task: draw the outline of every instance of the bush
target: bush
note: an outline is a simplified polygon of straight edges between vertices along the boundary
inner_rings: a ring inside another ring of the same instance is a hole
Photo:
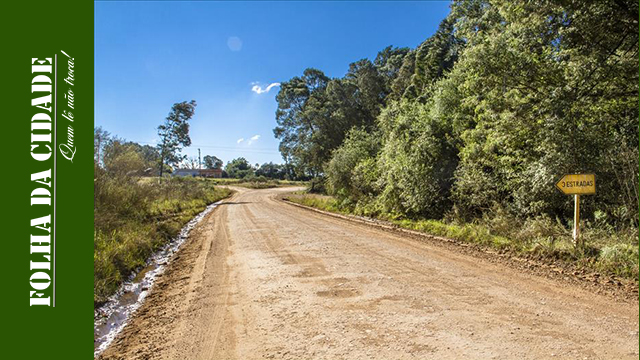
[[[379,141],[379,137],[375,134],[369,134],[365,130],[353,128],[348,134],[342,146],[335,150],[331,159],[325,167],[325,171],[327,190],[330,194],[337,196],[342,199],[347,198],[356,203],[362,196],[372,195],[378,176],[374,158],[380,146]]]
[[[457,164],[457,151],[451,140],[451,123],[438,112],[439,107],[429,104],[401,102],[394,104],[383,112],[379,119],[384,141],[378,160],[381,177],[380,181],[381,189],[379,200],[382,208],[387,212],[404,214],[411,217],[441,218],[451,205],[449,193],[453,182],[453,173]]]
[[[639,258],[638,246],[634,246],[627,244],[617,244],[603,247],[600,251],[600,255],[597,263],[597,267],[606,272],[612,272],[620,276],[633,278],[637,279],[639,274],[638,269],[638,256]]]
[[[320,177],[316,177],[309,181],[309,186],[308,191],[312,193],[318,193],[323,194],[321,193],[326,193],[325,180],[324,178]]]

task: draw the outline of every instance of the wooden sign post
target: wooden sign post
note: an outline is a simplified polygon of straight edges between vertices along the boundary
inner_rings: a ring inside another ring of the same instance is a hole
[[[580,195],[590,195],[596,193],[595,178],[595,174],[569,174],[564,176],[556,183],[556,187],[563,193],[567,195],[574,195],[574,219],[573,240],[576,245],[583,245],[580,241],[580,229],[579,225],[580,221]]]
[[[578,240],[580,237],[580,229],[579,225],[580,221],[580,194],[574,194],[574,226],[573,235],[574,243],[578,245]]]

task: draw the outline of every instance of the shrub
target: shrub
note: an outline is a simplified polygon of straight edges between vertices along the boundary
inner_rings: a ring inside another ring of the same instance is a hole
[[[634,246],[627,244],[616,244],[614,245],[606,246],[601,249],[597,265],[601,270],[608,272],[612,272],[619,276],[630,277],[637,279],[639,274],[638,269],[638,256],[639,258],[638,246]]]

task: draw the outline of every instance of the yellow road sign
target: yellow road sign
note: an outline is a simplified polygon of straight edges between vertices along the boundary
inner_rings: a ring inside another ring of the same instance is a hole
[[[567,195],[580,194],[584,195],[595,194],[596,190],[595,179],[595,174],[569,174],[564,176],[556,183],[556,187],[562,192]]]

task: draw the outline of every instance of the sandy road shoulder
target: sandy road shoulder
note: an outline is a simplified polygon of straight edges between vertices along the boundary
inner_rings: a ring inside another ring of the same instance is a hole
[[[185,346],[185,339],[191,340],[194,338],[187,336],[193,328],[193,321],[197,313],[194,309],[207,276],[211,275],[212,267],[207,268],[207,263],[212,261],[212,239],[215,231],[216,219],[224,218],[225,209],[223,204],[209,214],[194,228],[189,237],[168,265],[164,273],[159,277],[139,310],[132,316],[127,325],[110,346],[101,355],[98,359],[169,359],[183,356],[192,351],[193,347]],[[218,242],[213,256],[222,257],[226,256],[226,242]],[[234,201],[237,194],[222,203]],[[212,262],[223,264],[225,259]],[[214,270],[221,271],[221,266]]]

